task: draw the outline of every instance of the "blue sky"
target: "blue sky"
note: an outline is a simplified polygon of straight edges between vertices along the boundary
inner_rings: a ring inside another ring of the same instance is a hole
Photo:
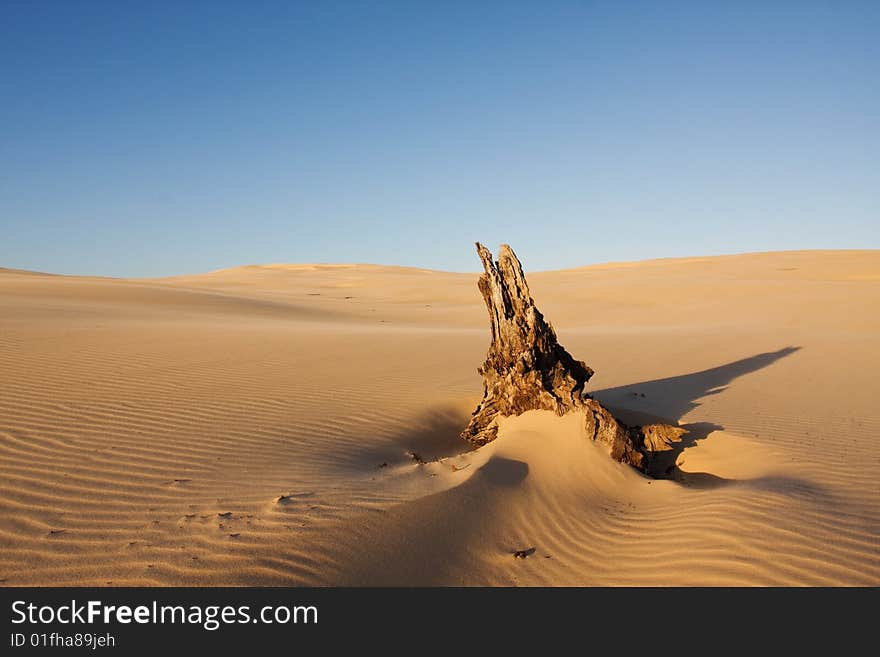
[[[469,271],[479,268],[471,242],[511,242],[528,269],[548,269],[613,260],[804,248],[879,248],[880,236],[880,2],[312,2],[0,2],[0,20],[0,266],[66,273],[129,276],[166,275],[269,262],[370,262]]]

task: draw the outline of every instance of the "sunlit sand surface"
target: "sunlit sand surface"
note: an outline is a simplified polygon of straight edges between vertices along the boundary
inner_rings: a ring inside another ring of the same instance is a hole
[[[533,296],[568,351],[597,370],[588,390],[625,419],[674,421],[690,428],[670,480],[652,480],[612,460],[583,436],[578,417],[535,412],[503,421],[498,440],[475,451],[457,437],[483,391],[477,370],[489,342],[487,317],[472,275],[365,265],[273,265],[154,280],[65,277],[0,269],[0,583],[7,585],[879,585],[880,581],[880,409],[876,376],[880,368],[880,251],[813,251],[615,263],[556,272],[527,272]]]

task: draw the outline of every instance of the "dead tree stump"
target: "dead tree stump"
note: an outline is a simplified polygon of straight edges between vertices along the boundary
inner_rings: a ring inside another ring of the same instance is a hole
[[[537,308],[532,298],[520,262],[509,245],[501,244],[497,263],[483,245],[476,243],[477,251],[485,270],[477,282],[489,313],[491,337],[487,358],[478,370],[483,377],[484,395],[461,436],[472,443],[483,446],[497,437],[497,416],[517,416],[529,410],[549,410],[561,416],[568,411],[584,411],[586,436],[608,448],[611,457],[645,472],[650,459],[645,457],[654,447],[645,445],[645,436],[639,427],[629,427],[614,418],[610,412],[585,392],[585,384],[595,372],[583,362],[573,358],[558,341],[554,330]]]

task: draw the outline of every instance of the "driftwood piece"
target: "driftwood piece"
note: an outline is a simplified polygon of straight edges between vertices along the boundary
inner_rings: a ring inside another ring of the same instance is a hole
[[[585,385],[594,371],[581,361],[574,359],[558,341],[554,330],[537,308],[532,298],[520,262],[509,245],[501,245],[496,263],[487,248],[477,242],[477,251],[485,270],[477,282],[489,313],[491,337],[487,358],[478,370],[483,377],[484,395],[461,436],[476,445],[484,445],[497,437],[497,417],[502,416],[515,416],[530,410],[549,410],[561,415],[569,411],[584,411],[586,435],[607,448],[614,459],[647,472],[654,445],[647,445],[641,428],[628,426],[614,418],[610,412],[585,392]],[[654,427],[651,437],[658,431]]]

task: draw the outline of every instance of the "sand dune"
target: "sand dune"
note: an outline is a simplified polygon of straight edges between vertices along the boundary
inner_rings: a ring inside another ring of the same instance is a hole
[[[570,352],[597,370],[589,389],[604,403],[631,419],[664,418],[692,429],[677,457],[676,481],[652,481],[609,459],[581,435],[577,417],[534,412],[504,421],[497,441],[472,452],[456,437],[481,393],[477,367],[489,342],[485,311],[475,287],[476,275],[368,265],[275,265],[242,267],[193,276],[140,280],[54,276],[0,268],[0,585],[388,584],[615,585],[880,585],[880,417],[874,375],[880,367],[880,251],[815,251],[614,263],[565,271],[528,273],[532,294]]]

